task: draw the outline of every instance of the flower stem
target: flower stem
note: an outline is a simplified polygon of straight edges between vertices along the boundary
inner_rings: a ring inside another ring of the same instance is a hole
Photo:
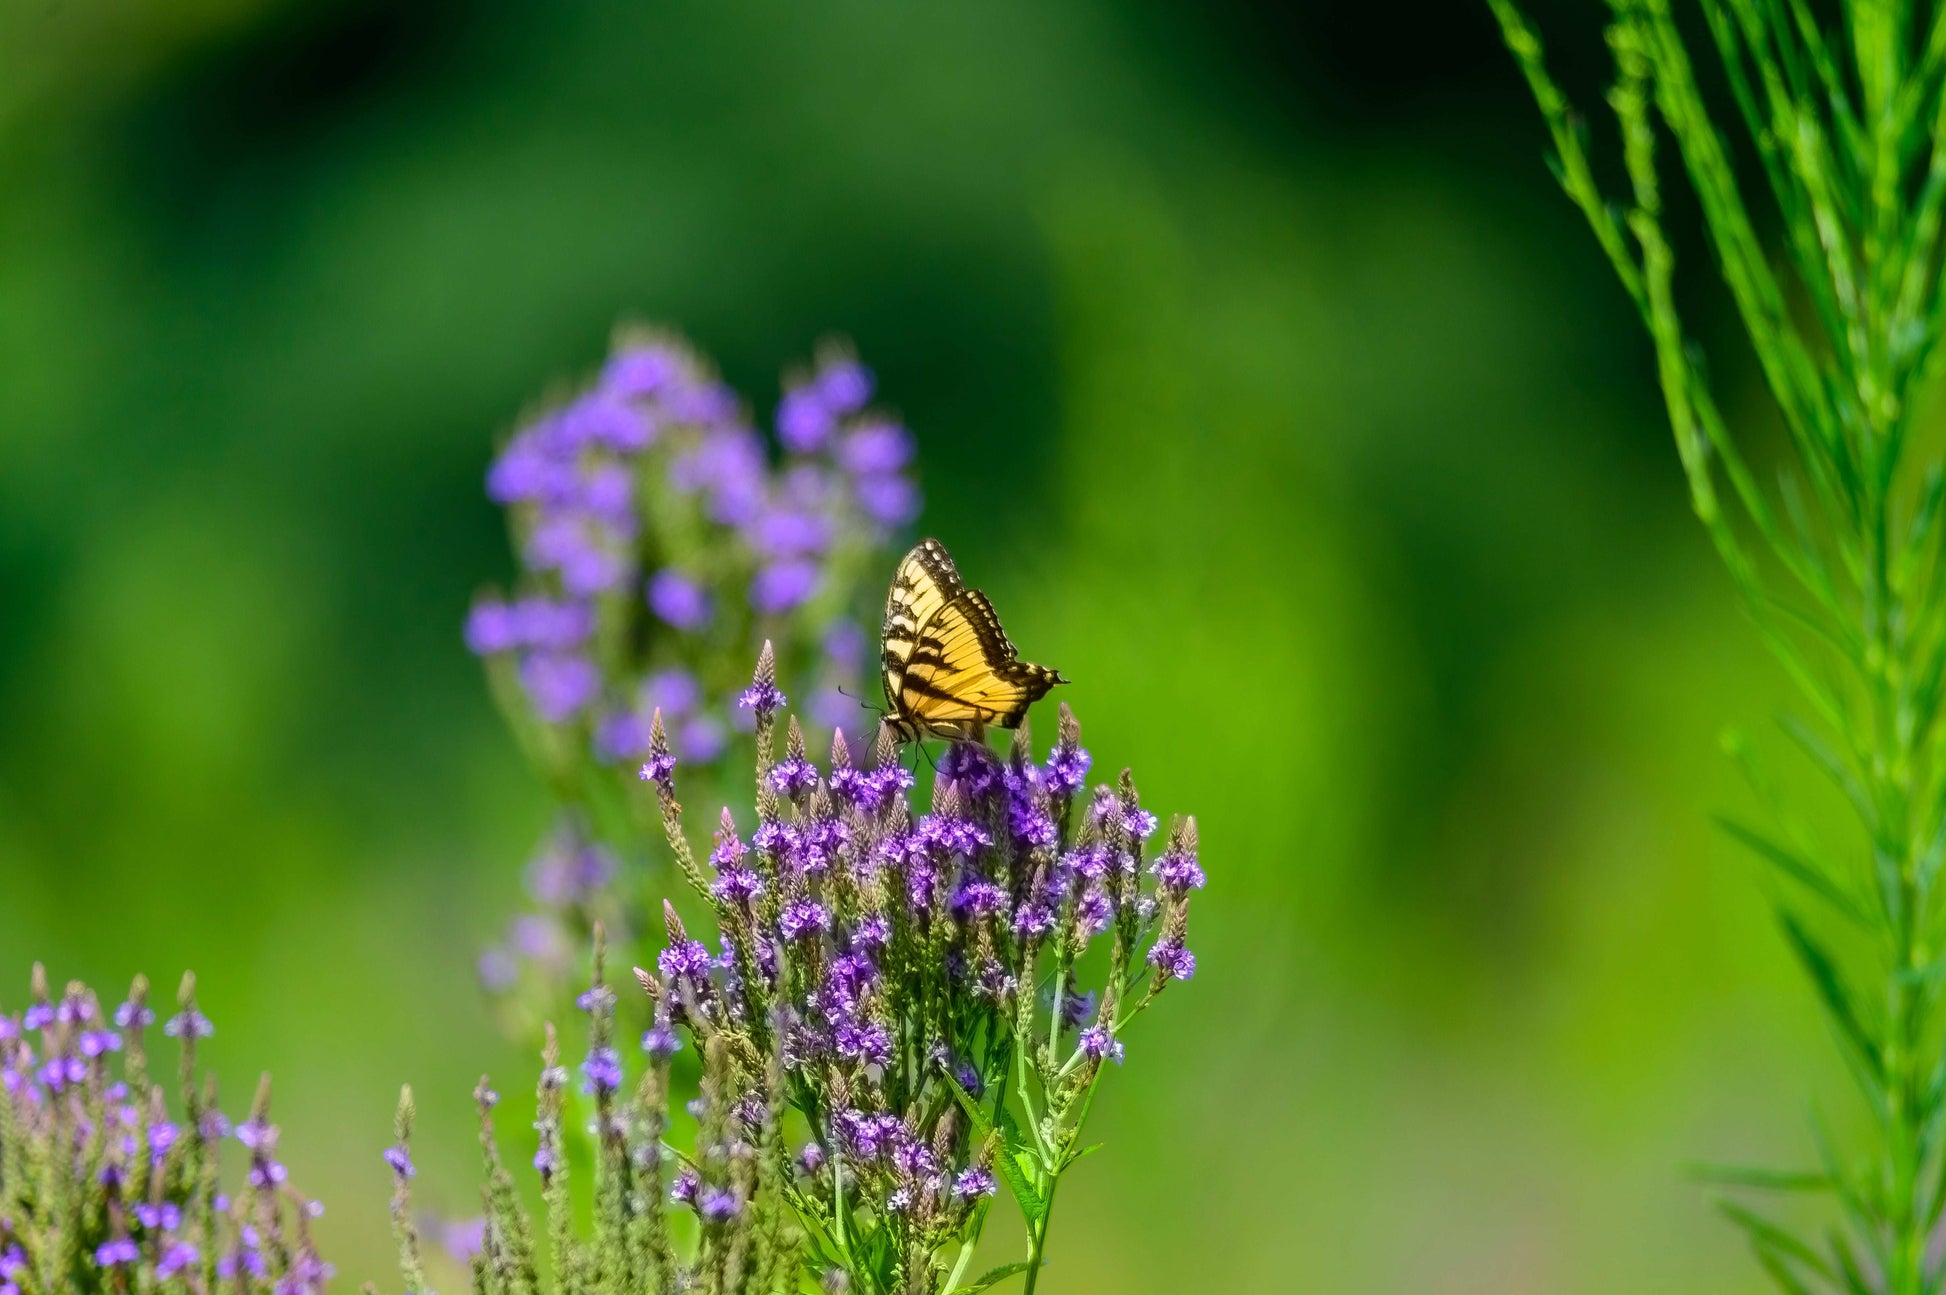
[[[1042,1265],[1056,1189],[1059,1179],[1057,1174],[1049,1179],[1045,1206],[1038,1220],[1029,1227],[1030,1247],[1023,1295],[1034,1295]]]

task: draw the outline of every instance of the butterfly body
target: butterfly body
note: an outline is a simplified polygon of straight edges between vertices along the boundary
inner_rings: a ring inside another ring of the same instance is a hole
[[[890,725],[899,740],[909,742],[932,736],[955,740],[981,740],[987,727],[1017,728],[1030,705],[1065,680],[1057,671],[1019,659],[986,595],[965,585],[946,549],[930,537],[914,547],[900,563],[889,594],[881,638],[881,669]]]

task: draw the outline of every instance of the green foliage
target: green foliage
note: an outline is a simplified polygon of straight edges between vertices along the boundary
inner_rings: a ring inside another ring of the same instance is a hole
[[[1853,810],[1860,834],[1849,842],[1818,839],[1800,824],[1744,746],[1737,747],[1771,809],[1771,829],[1730,828],[1783,878],[1778,917],[1872,1116],[1867,1145],[1827,1166],[1844,1217],[1817,1245],[1734,1203],[1723,1207],[1784,1290],[1933,1291],[1926,1249],[1946,1203],[1946,1088],[1940,1081],[1946,1010],[1933,968],[1945,930],[1937,881],[1946,842],[1946,540],[1938,523],[1943,479],[1936,449],[1920,444],[1922,402],[1936,374],[1946,296],[1941,283],[1941,217],[1946,185],[1946,9],[1887,0],[1845,0],[1842,26],[1827,27],[1807,0],[1704,0],[1701,9],[1742,131],[1725,130],[1713,115],[1669,0],[1612,0],[1608,39],[1618,73],[1608,99],[1620,128],[1628,196],[1618,205],[1603,197],[1582,129],[1546,69],[1537,36],[1510,0],[1489,0],[1548,124],[1556,176],[1583,213],[1648,328],[1691,499],[1762,637],[1795,683],[1811,718],[1787,721],[1786,734]],[[1733,434],[1675,302],[1675,255],[1665,224],[1657,146],[1667,138],[1700,205],[1710,246],[1778,412],[1790,451],[1773,487],[1762,482],[1749,429]],[[1737,169],[1745,151],[1757,162],[1762,185],[1743,184]],[[1780,253],[1773,258],[1761,208],[1774,211]]]

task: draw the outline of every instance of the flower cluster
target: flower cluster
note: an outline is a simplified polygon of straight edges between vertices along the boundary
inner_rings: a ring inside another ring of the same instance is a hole
[[[903,426],[871,408],[872,373],[841,348],[827,348],[813,370],[791,377],[775,416],[775,450],[749,422],[740,401],[691,349],[669,336],[624,329],[600,375],[585,391],[530,418],[505,446],[488,473],[488,496],[508,509],[523,574],[518,596],[476,601],[464,630],[469,648],[493,663],[499,693],[552,775],[573,769],[585,756],[602,765],[630,765],[647,752],[649,714],[661,709],[675,750],[687,761],[706,764],[725,752],[728,737],[715,706],[763,636],[783,644],[790,663],[821,678],[816,718],[827,729],[856,721],[858,706],[838,691],[856,682],[869,643],[853,619],[861,581],[885,565],[882,551],[894,531],[916,518],[920,496],[909,475],[913,444]]]
[[[322,1291],[333,1270],[318,1257],[309,1228],[322,1207],[292,1191],[277,1153],[278,1129],[269,1123],[267,1078],[245,1120],[233,1127],[216,1106],[214,1086],[201,1081],[195,1066],[196,1044],[214,1031],[195,1003],[193,978],[184,978],[178,1012],[163,1024],[163,1033],[180,1041],[180,1106],[176,1109],[150,1072],[145,1040],[156,1019],[142,978],[112,1012],[79,982],[52,998],[42,967],[35,966],[28,1008],[18,1015],[0,1015],[0,1295],[64,1291],[231,1291],[244,1295],[310,1295]],[[233,1196],[219,1183],[219,1147],[231,1136],[245,1148],[245,1183]]]
[[[756,717],[758,819],[747,841],[725,810],[705,867],[686,841],[663,724],[654,722],[648,766],[678,866],[710,903],[721,940],[714,950],[690,936],[672,907],[664,909],[669,940],[649,981],[658,1012],[650,1050],[666,1051],[677,1026],[726,1055],[752,1106],[765,1100],[763,1057],[780,1058],[786,1099],[809,1129],[792,1194],[813,1269],[841,1273],[854,1291],[895,1292],[949,1290],[961,1277],[999,1182],[1006,1182],[1029,1223],[1028,1288],[1038,1269],[1055,1182],[1079,1154],[1078,1134],[1105,1062],[1123,1060],[1125,1026],[1171,984],[1195,973],[1186,933],[1191,895],[1204,884],[1193,818],[1176,820],[1160,853],[1148,857],[1158,820],[1141,805],[1131,775],[1091,788],[1078,723],[1064,705],[1053,750],[1037,763],[1024,725],[1005,759],[972,742],[948,747],[923,808],[887,729],[858,761],[840,733],[825,768],[810,761],[798,721],[789,720],[781,760],[774,742],[783,699],[768,644],[744,701]],[[1095,971],[1097,989],[1083,988],[1083,966]]]
[[[487,1175],[484,1217],[463,1236],[476,1295],[538,1293],[543,1269],[553,1272],[555,1289],[605,1293],[687,1291],[708,1295],[763,1295],[796,1288],[801,1236],[784,1195],[795,1179],[785,1151],[782,1059],[732,1058],[730,1038],[718,1035],[703,1050],[701,1096],[672,1113],[670,1067],[678,1044],[653,1030],[641,1063],[626,1062],[615,1044],[615,992],[604,983],[605,944],[597,926],[594,979],[580,999],[590,1020],[588,1052],[575,1072],[564,1064],[558,1035],[548,1026],[537,1093],[538,1147],[531,1163],[540,1183],[549,1263],[541,1264],[535,1234],[515,1179],[501,1157],[491,1115],[500,1098],[483,1079],[474,1092]],[[394,1186],[393,1214],[405,1284],[414,1293],[428,1289],[410,1200],[412,1100],[409,1088],[401,1097],[395,1145],[384,1153]],[[593,1235],[577,1236],[571,1182],[569,1105],[586,1112],[593,1176]],[[677,1124],[694,1131],[687,1154],[670,1149],[671,1129]],[[631,1086],[624,1070],[633,1065],[641,1072]]]

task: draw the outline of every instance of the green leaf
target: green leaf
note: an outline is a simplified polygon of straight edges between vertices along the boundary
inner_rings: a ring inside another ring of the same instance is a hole
[[[1010,1111],[1003,1106],[995,1112],[1003,1137],[1003,1150],[996,1158],[996,1164],[1030,1224],[1038,1224],[1051,1205],[1035,1187],[1034,1181],[1039,1164]]]
[[[1030,1261],[1018,1261],[995,1267],[982,1274],[968,1285],[955,1287],[948,1295],[971,1295],[988,1289],[1007,1278],[1026,1272],[1035,1265]]]
[[[1728,1218],[1744,1230],[1761,1257],[1769,1254],[1781,1260],[1788,1259],[1830,1281],[1838,1279],[1824,1259],[1798,1238],[1766,1219],[1732,1202],[1718,1201],[1718,1208]]]
[[[956,1077],[942,1064],[940,1068],[957,1100],[975,1126],[979,1134],[982,1138],[992,1130],[993,1123],[979,1103],[958,1081]]]
[[[1829,876],[1806,859],[1753,829],[1727,817],[1717,816],[1716,821],[1721,828],[1778,870],[1822,898],[1838,912],[1862,928],[1870,929],[1870,922],[1862,907]]]
[[[1876,836],[1879,815],[1864,787],[1853,772],[1850,763],[1804,722],[1795,716],[1785,715],[1780,721],[1780,727],[1847,798],[1869,830]]]
[[[1843,1278],[1845,1290],[1851,1295],[1875,1295],[1874,1284],[1865,1277],[1863,1270],[1853,1253],[1849,1242],[1841,1231],[1834,1228],[1827,1231],[1828,1242]]]
[[[1806,1171],[1774,1170],[1752,1167],[1709,1164],[1693,1164],[1687,1167],[1687,1173],[1698,1181],[1720,1186],[1779,1191],[1828,1191],[1834,1186],[1828,1174]]]
[[[1841,1038],[1847,1045],[1853,1059],[1871,1082],[1883,1088],[1882,1064],[1877,1048],[1861,1022],[1832,959],[1788,910],[1779,909],[1779,918],[1791,947],[1805,967]]]
[[[1787,1295],[1817,1295],[1814,1291],[1786,1266],[1783,1260],[1761,1243],[1753,1239],[1752,1244],[1759,1263]]]
[[[1026,1217],[1032,1222],[1038,1222],[1046,1212],[1047,1204],[1033,1185],[1033,1176],[1039,1162],[1023,1150],[1026,1146],[1017,1123],[1008,1109],[1003,1104],[995,1112],[1003,1138],[1003,1150],[996,1158],[996,1165]],[[942,1067],[942,1071],[959,1103],[983,1138],[995,1128],[995,1122],[953,1075]]]

